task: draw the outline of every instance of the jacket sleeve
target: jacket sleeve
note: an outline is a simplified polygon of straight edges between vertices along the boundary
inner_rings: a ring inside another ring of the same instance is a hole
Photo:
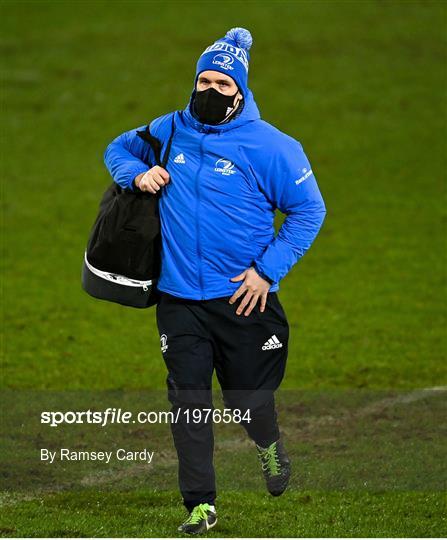
[[[285,276],[291,268],[305,253],[309,248],[317,235],[324,220],[326,209],[314,175],[309,162],[300,143],[287,135],[285,140],[279,145],[269,151],[259,183],[266,196],[274,206],[287,215],[277,235],[264,251],[253,263],[255,268],[272,282],[277,282]]]
[[[124,133],[115,138],[107,147],[104,154],[104,161],[107,168],[116,183],[123,188],[129,188],[136,192],[136,189],[133,182],[136,176],[148,170],[148,163],[152,162],[154,156],[149,144],[136,135],[137,131],[143,130],[147,126],[143,126]]]

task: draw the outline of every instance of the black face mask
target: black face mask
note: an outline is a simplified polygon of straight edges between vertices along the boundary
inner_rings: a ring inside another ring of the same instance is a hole
[[[203,91],[196,91],[193,104],[194,110],[200,122],[213,125],[222,122],[233,107],[233,103],[238,91],[232,96],[225,95],[211,87]]]

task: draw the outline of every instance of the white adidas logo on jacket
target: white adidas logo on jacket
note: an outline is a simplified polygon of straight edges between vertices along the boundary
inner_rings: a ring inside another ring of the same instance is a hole
[[[177,163],[185,164],[186,162],[183,153],[180,153],[174,158],[174,162]]]

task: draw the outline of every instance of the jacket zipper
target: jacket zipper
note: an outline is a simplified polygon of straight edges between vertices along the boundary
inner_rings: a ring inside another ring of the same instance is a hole
[[[200,165],[196,177],[196,182],[195,186],[196,190],[196,229],[197,247],[197,251],[199,266],[199,282],[200,286],[201,298],[203,300],[205,299],[203,293],[203,282],[201,254],[200,239],[200,221],[199,217],[200,197],[200,173],[202,169],[203,163],[203,143],[205,136],[203,133],[200,145]]]

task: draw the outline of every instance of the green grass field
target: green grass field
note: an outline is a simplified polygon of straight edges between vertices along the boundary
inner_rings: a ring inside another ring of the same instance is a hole
[[[92,300],[79,287],[83,252],[100,197],[110,181],[102,161],[103,150],[114,136],[174,109],[184,109],[192,89],[195,64],[202,50],[233,26],[246,26],[253,33],[249,81],[263,118],[301,141],[313,166],[329,213],[314,247],[281,283],[280,299],[288,315],[291,329],[290,353],[279,412],[295,467],[290,492],[278,499],[269,498],[263,489],[253,450],[240,430],[218,426],[216,453],[219,523],[210,536],[440,536],[446,535],[443,454],[445,439],[445,391],[429,389],[446,385],[446,215],[446,3],[439,1],[313,1],[278,2],[4,1],[0,5],[2,65],[2,219],[3,388],[8,391],[5,411],[27,410],[31,418],[41,402],[29,397],[32,390],[49,397],[58,391],[107,396],[109,391],[146,391],[162,400],[165,376],[153,310],[140,311]],[[173,536],[184,514],[176,487],[176,463],[167,428],[152,433],[161,455],[153,470],[123,468],[106,472],[65,470],[48,478],[34,456],[45,433],[32,419],[29,430],[14,429],[6,413],[4,427],[3,511],[0,532],[3,536]]]

